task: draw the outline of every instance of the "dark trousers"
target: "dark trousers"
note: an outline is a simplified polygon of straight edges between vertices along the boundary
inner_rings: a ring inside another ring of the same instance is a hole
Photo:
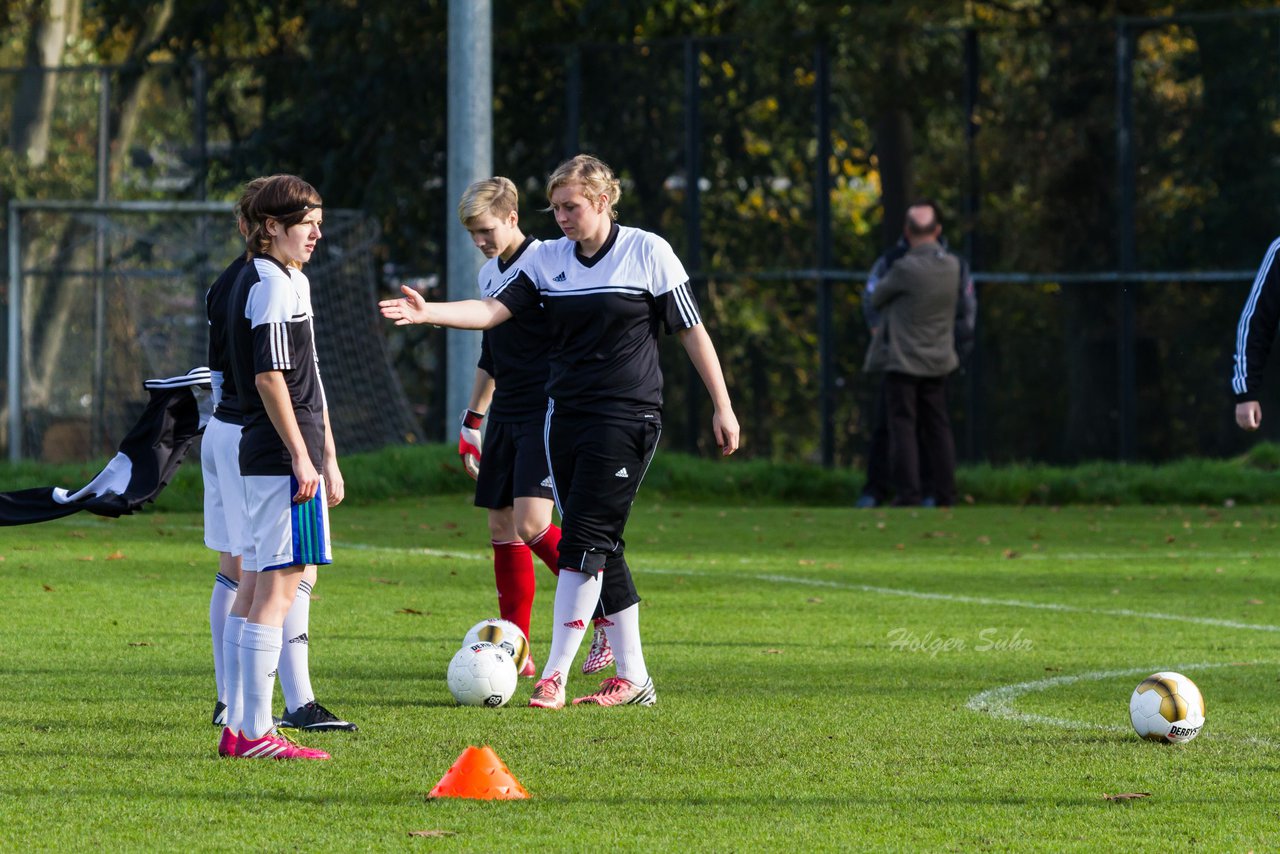
[[[887,504],[893,495],[888,418],[888,405],[886,397],[886,378],[881,374],[877,387],[869,445],[867,451],[866,480],[860,494],[873,498],[877,505]],[[928,460],[922,452],[919,457],[921,493],[922,497],[936,497]]]
[[[922,458],[930,472],[937,505],[948,506],[955,504],[955,448],[947,408],[945,377],[923,378],[889,371],[885,379],[885,400],[888,412],[889,453],[891,478],[896,495],[893,504],[899,506],[919,505],[923,496],[921,481]]]

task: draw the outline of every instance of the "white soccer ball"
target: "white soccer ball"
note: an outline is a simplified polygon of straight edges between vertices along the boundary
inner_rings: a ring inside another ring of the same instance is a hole
[[[447,683],[450,691],[459,705],[500,707],[506,704],[515,693],[518,682],[518,672],[510,655],[500,647],[485,641],[465,646],[456,653],[449,665],[447,672]]]
[[[486,619],[472,627],[463,638],[463,646],[481,642],[488,642],[501,647],[509,654],[515,663],[518,673],[523,669],[529,656],[529,645],[526,637],[519,627],[509,621],[501,619]]]
[[[1133,727],[1139,736],[1151,740],[1174,743],[1184,743],[1196,737],[1205,723],[1205,705],[1200,691],[1190,679],[1176,672],[1164,671],[1149,676],[1136,687],[1130,699],[1130,716]]]

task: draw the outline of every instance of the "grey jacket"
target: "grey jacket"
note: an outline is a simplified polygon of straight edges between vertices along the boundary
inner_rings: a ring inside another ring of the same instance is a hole
[[[872,305],[882,316],[871,343],[864,366],[865,371],[893,371],[917,377],[940,377],[952,373],[959,365],[955,347],[954,330],[958,296],[957,282],[961,272],[959,259],[937,243],[929,242],[910,248],[903,257],[896,261],[871,295]]]

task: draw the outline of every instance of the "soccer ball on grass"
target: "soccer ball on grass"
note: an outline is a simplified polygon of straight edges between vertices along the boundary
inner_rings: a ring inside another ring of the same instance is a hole
[[[447,683],[451,693],[460,705],[498,707],[505,705],[515,693],[518,681],[518,671],[510,655],[500,647],[488,642],[479,642],[465,646],[457,652],[449,664],[447,672]]]
[[[1195,738],[1205,723],[1205,703],[1196,685],[1184,675],[1169,671],[1162,671],[1147,677],[1135,689],[1130,700],[1130,714],[1132,725],[1139,736],[1150,740],[1181,744]]]
[[[509,621],[501,619],[486,619],[472,627],[465,635],[462,644],[466,646],[481,642],[492,643],[504,649],[513,659],[518,673],[523,669],[529,656],[529,645],[526,637],[519,627]]]

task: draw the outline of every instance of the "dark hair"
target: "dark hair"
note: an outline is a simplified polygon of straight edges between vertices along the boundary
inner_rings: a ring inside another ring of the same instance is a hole
[[[313,186],[297,176],[286,174],[278,174],[266,178],[248,203],[248,219],[252,227],[247,242],[249,250],[258,254],[267,254],[271,245],[271,238],[266,229],[267,219],[273,219],[286,229],[301,222],[310,211],[323,206],[323,200]]]
[[[910,235],[918,237],[930,235],[935,229],[941,227],[941,218],[938,206],[932,199],[922,198],[911,202],[907,208],[907,212],[904,216],[904,229]],[[925,226],[919,226],[909,215],[910,210],[917,207],[927,207],[931,212],[931,219]]]

